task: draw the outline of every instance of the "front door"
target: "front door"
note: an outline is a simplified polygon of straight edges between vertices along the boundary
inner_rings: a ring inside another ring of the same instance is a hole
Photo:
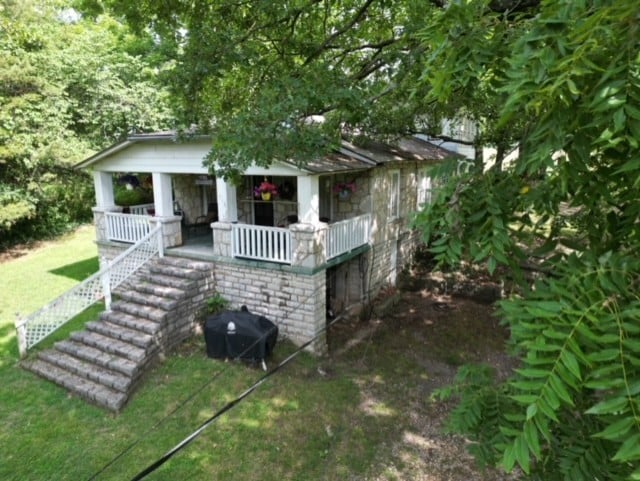
[[[268,226],[273,227],[274,225],[274,213],[273,202],[269,201],[256,201],[254,204],[254,225]]]

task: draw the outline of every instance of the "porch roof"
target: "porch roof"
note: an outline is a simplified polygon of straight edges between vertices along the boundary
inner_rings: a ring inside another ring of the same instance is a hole
[[[133,134],[77,164],[75,168],[81,169],[100,166],[102,170],[115,172],[130,171],[160,171],[170,173],[188,173],[205,174],[209,170],[201,163],[211,148],[211,135],[193,135],[182,138],[173,131],[144,134]],[[393,146],[379,142],[372,141],[357,145],[344,140],[340,149],[312,161],[301,167],[292,161],[277,162],[269,169],[253,167],[246,171],[246,175],[259,174],[283,175],[337,173],[369,169],[388,162],[418,161],[435,162],[459,155],[416,137],[401,139],[399,146]]]

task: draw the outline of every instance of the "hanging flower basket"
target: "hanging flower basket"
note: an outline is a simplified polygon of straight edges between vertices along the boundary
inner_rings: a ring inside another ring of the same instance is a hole
[[[271,198],[278,195],[278,189],[276,185],[265,180],[258,185],[254,189],[254,196],[259,199],[267,201],[272,199]]]
[[[340,182],[336,184],[333,188],[333,192],[337,194],[340,200],[346,200],[350,198],[351,194],[356,191],[356,185],[354,180],[350,182]]]

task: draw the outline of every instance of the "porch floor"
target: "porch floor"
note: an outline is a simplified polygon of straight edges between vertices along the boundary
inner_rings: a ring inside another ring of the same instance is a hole
[[[169,248],[166,251],[167,255],[171,255],[179,257],[193,258],[203,260],[213,260],[212,232],[208,232],[207,234],[196,235],[192,235],[188,237],[183,236],[183,245]]]

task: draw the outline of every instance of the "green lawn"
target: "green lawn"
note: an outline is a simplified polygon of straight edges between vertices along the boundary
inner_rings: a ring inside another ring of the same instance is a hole
[[[392,325],[383,343],[370,338],[340,355],[319,359],[303,354],[257,389],[252,395],[223,416],[190,445],[146,479],[153,480],[316,480],[413,479],[419,472],[403,478],[396,473],[422,467],[418,461],[424,454],[422,433],[412,423],[429,417],[431,410],[425,385],[433,380],[419,354],[423,348],[406,346],[417,337]],[[12,313],[33,311],[90,273],[97,265],[92,228],[82,228],[74,234],[0,265],[3,289],[0,293],[0,447],[0,479],[4,481],[87,480],[132,443],[136,446],[94,479],[101,480],[127,480],[149,465],[216,411],[245,390],[262,375],[262,371],[241,364],[216,361],[206,358],[203,339],[191,339],[150,374],[119,416],[89,405],[19,367]],[[286,342],[279,342],[270,366],[285,358],[294,348]],[[207,382],[210,383],[173,415],[166,416]],[[482,479],[465,474],[452,478],[448,475],[424,479]],[[465,456],[462,449],[451,455],[453,465]],[[75,323],[97,316],[98,307]]]

